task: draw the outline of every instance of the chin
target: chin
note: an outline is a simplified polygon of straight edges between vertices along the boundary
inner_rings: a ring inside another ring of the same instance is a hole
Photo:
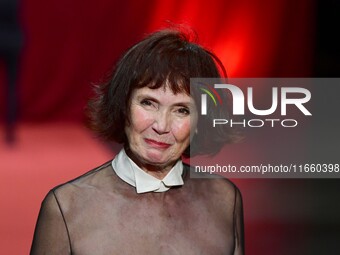
[[[169,162],[170,162],[174,161],[172,160],[166,155],[164,155],[164,152],[150,152],[146,153],[146,158],[145,156],[146,162],[147,160],[150,164],[157,165],[165,165]]]

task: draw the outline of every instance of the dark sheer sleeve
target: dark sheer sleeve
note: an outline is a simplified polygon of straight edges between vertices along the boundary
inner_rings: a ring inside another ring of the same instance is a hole
[[[235,242],[235,246],[234,255],[243,255],[244,253],[244,230],[243,215],[243,211],[242,198],[239,190],[235,187],[235,197],[234,218],[234,226]]]
[[[71,254],[71,251],[67,226],[64,219],[62,212],[60,209],[59,203],[53,191],[50,191],[42,203],[37,222],[30,254],[33,255],[43,255],[41,254],[58,255]]]

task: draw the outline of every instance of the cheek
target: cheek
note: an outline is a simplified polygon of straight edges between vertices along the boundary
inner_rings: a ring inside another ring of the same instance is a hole
[[[173,134],[175,137],[177,141],[184,141],[188,139],[189,140],[191,128],[190,122],[188,119],[187,121],[179,122],[175,123],[173,126],[172,131],[173,129]]]
[[[143,109],[134,108],[134,106],[131,110],[131,124],[130,129],[133,129],[135,132],[140,133],[147,129],[148,127],[152,125],[152,117],[147,112],[142,110]]]

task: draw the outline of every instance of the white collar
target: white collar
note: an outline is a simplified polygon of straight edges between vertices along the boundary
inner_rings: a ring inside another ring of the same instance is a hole
[[[178,160],[174,166],[165,177],[161,180],[156,178],[149,174],[144,171],[133,162],[127,155],[123,148],[116,157],[112,160],[112,166],[117,175],[124,181],[129,184],[137,188],[136,189],[137,193],[154,192],[164,192],[170,189],[171,186],[177,186],[185,184],[184,183],[182,178],[183,168],[182,160]]]

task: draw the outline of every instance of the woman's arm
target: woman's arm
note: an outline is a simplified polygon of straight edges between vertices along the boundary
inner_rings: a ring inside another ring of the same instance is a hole
[[[54,193],[54,191],[50,191],[47,195],[42,203],[37,222],[30,254],[33,255],[40,255],[45,254],[54,255],[62,255],[71,254],[71,249],[69,235],[66,223],[58,201]]]
[[[235,246],[234,255],[243,255],[244,253],[244,233],[243,212],[243,207],[241,194],[239,190],[235,187],[235,196],[234,217],[234,226]]]

